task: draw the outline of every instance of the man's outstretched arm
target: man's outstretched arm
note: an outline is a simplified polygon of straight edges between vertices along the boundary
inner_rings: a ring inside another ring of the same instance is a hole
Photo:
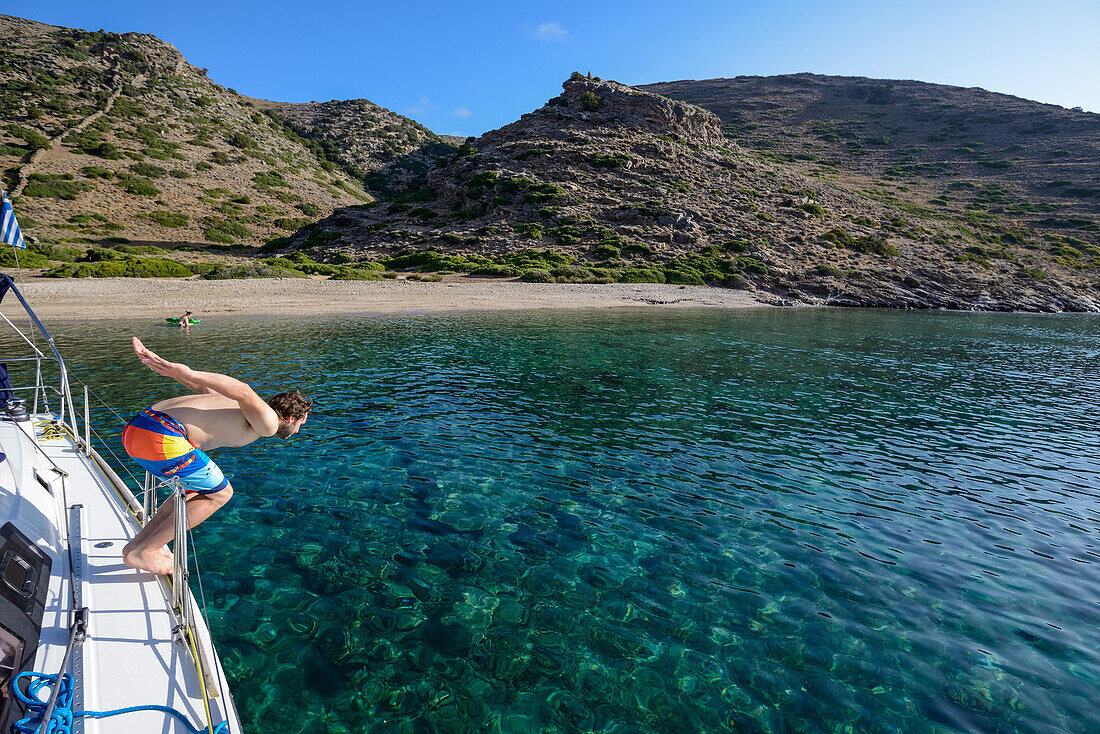
[[[257,432],[264,436],[274,435],[279,428],[279,417],[275,412],[248,384],[224,374],[197,371],[181,363],[173,363],[160,357],[144,346],[138,338],[132,337],[134,352],[144,364],[158,374],[172,378],[194,392],[198,393],[207,392],[218,393],[237,402],[248,421]]]

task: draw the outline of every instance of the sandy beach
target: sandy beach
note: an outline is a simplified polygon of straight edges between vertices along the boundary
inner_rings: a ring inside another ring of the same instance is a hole
[[[113,278],[97,279],[17,279],[17,285],[43,320],[164,317],[192,310],[197,317],[224,315],[303,315],[544,309],[607,308],[668,308],[701,307],[738,308],[767,306],[746,291],[706,287],[657,284],[538,284],[506,280],[451,276],[441,282],[393,281],[336,281],[325,279],[190,280]],[[23,314],[16,300],[9,296],[0,307],[0,312],[10,316]]]

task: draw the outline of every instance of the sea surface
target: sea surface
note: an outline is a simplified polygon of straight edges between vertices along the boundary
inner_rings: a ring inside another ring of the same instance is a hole
[[[128,350],[131,333],[169,359],[239,377],[265,395],[296,386],[317,399],[314,411],[299,436],[213,452],[237,491],[230,505],[195,530],[198,582],[247,732],[1082,732],[1100,732],[1100,317],[814,309],[756,309],[282,318],[208,318],[188,332],[149,321],[49,323],[72,370],[123,418],[180,388],[144,368]],[[120,455],[121,418],[97,403],[92,423]]]

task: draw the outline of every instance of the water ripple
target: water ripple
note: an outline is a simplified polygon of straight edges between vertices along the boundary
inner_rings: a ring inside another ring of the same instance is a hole
[[[344,319],[212,319],[189,334],[121,321],[91,333],[81,324],[58,324],[56,337],[74,365],[127,413],[173,392],[155,375],[134,369],[125,338],[135,332],[166,357],[238,375],[266,393],[296,385],[319,398],[300,439],[262,442],[214,457],[233,478],[239,499],[196,531],[214,628],[249,731],[264,731],[274,719],[289,731],[412,731],[603,732],[972,731],[1085,732],[1100,729],[1094,703],[1100,676],[1100,482],[1095,377],[1100,340],[1096,317],[816,311],[473,315]],[[113,415],[93,413],[98,429],[117,431]]]

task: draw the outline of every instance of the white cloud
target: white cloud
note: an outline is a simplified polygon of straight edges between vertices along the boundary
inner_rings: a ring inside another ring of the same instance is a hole
[[[527,31],[529,36],[537,40],[548,42],[560,40],[567,36],[568,32],[562,28],[555,22],[546,22],[538,25],[532,28],[528,26]]]
[[[470,117],[471,113],[470,109],[463,107],[459,107],[454,109],[453,113],[455,117],[464,119]]]
[[[417,104],[413,106],[408,106],[403,109],[403,113],[411,115],[425,115],[439,110],[440,106],[432,103],[429,97],[424,97],[419,100]]]

